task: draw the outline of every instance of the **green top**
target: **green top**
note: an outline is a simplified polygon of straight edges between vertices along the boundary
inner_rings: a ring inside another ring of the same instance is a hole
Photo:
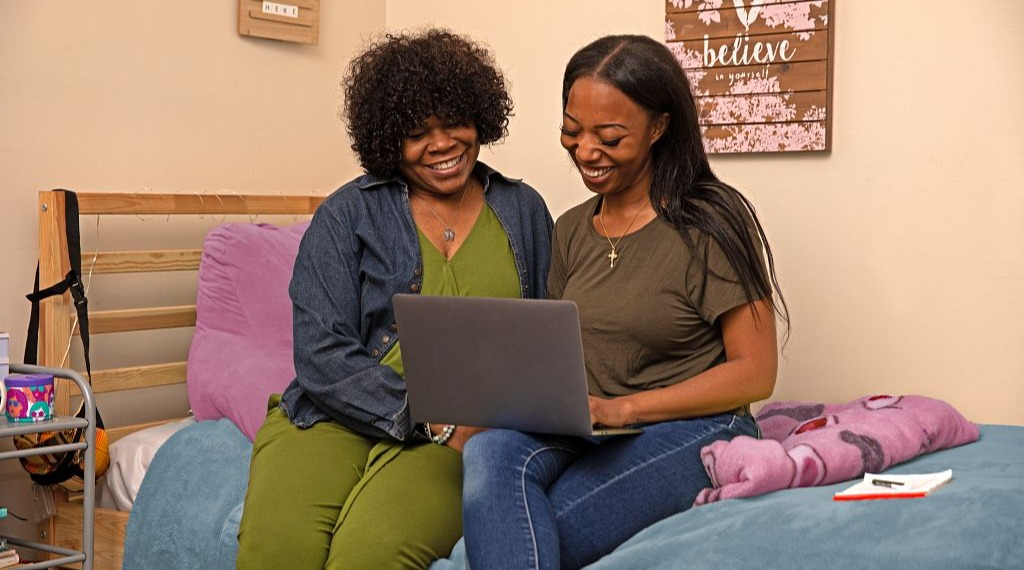
[[[417,228],[423,264],[423,279],[421,295],[519,298],[520,294],[520,283],[511,246],[506,233],[499,220],[489,206],[485,204],[472,229],[451,259],[446,259],[421,231]],[[396,342],[380,362],[391,368],[404,377],[404,369],[401,358],[400,342]]]
[[[688,247],[677,230],[659,217],[631,234],[611,238],[618,256],[611,268],[609,239],[597,233],[592,222],[600,207],[600,195],[562,214],[554,228],[552,262],[548,280],[548,298],[574,300],[579,307],[584,354],[590,392],[595,395],[613,397],[676,384],[724,362],[725,348],[718,320],[723,313],[749,302],[732,266],[716,242],[705,234],[693,233],[697,256]]]

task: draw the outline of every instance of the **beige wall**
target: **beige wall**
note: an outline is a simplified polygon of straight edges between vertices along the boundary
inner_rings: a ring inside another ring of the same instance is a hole
[[[841,401],[874,392],[924,394],[947,399],[976,421],[1024,424],[1024,192],[1019,178],[1024,162],[1024,114],[1018,96],[1024,89],[1023,40],[1013,27],[1024,15],[1024,3],[986,0],[967,10],[921,10],[915,3],[861,0],[837,2],[833,152],[828,155],[715,158],[715,170],[754,199],[771,239],[795,324],[775,397]],[[112,190],[279,192],[328,191],[358,172],[335,114],[339,103],[338,75],[361,39],[382,29],[442,24],[489,42],[511,81],[518,110],[507,142],[483,153],[484,160],[537,186],[556,215],[588,195],[557,144],[561,70],[571,53],[589,40],[610,32],[663,33],[663,5],[660,1],[581,0],[515,2],[376,0],[322,2],[321,45],[312,47],[237,37],[235,3],[186,0],[158,13],[148,4],[121,0],[86,4],[40,0],[4,3],[0,11],[0,244],[0,329],[12,332],[13,353],[20,356],[29,308],[24,300],[36,256],[35,192],[54,187]],[[23,509],[23,475],[0,464],[0,503]]]
[[[775,397],[844,400],[868,393],[916,393],[946,399],[975,421],[1024,424],[1024,152],[1024,112],[1018,100],[1024,85],[1024,42],[1014,22],[1024,16],[1024,4],[995,0],[974,4],[971,10],[923,10],[918,2],[855,1],[837,2],[833,150],[830,156],[794,158],[729,158],[715,161],[719,174],[751,192],[761,210],[780,259],[780,271],[796,324]]]
[[[329,192],[359,172],[336,114],[340,100],[339,76],[365,35],[384,28],[385,4],[378,0],[322,1],[320,45],[306,46],[237,36],[237,1],[184,0],[159,9],[155,3],[118,0],[85,3],[39,0],[30,2],[4,2],[0,9],[0,245],[0,330],[11,332],[12,354],[20,361],[29,309],[23,295],[29,291],[37,253],[36,204],[38,190],[60,187],[83,190],[193,192],[228,190],[241,193]],[[15,462],[0,463],[0,503],[23,515],[31,511],[25,474]],[[94,362],[103,361],[106,352],[122,352],[125,360],[146,347],[127,346],[105,338],[94,344]],[[160,395],[167,416],[180,415],[188,408],[182,386]],[[134,421],[126,406],[107,398],[103,409],[109,425]],[[119,308],[130,307],[138,291],[125,291],[111,298],[93,298],[97,307],[116,302]],[[188,340],[179,338],[152,340],[153,344],[171,344],[183,358]],[[99,233],[105,250],[113,246],[108,228],[117,221],[104,221]],[[159,217],[148,217],[146,231],[166,232]],[[84,241],[96,241],[95,229],[88,221],[82,227]],[[139,280],[137,287],[168,287],[167,281]],[[0,522],[0,534],[15,521]],[[196,225],[215,223],[208,215]],[[195,295],[185,284],[181,296]]]
[[[39,190],[61,187],[81,190],[195,192],[231,191],[257,193],[330,191],[359,172],[336,114],[341,97],[337,81],[348,59],[365,35],[384,27],[384,4],[378,0],[322,3],[320,45],[309,46],[242,37],[237,35],[237,3],[191,0],[175,3],[175,9],[159,10],[148,4],[122,0],[82,4],[44,0],[4,3],[0,17],[0,235],[4,270],[0,274],[0,329],[12,332],[13,353],[21,355],[28,306],[24,299],[37,253],[35,206]]]

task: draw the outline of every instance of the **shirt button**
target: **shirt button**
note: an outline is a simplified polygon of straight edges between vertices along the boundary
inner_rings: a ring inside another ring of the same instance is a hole
[[[382,340],[383,343],[388,343],[390,340],[390,336],[386,335],[384,335],[381,340]]]
[[[410,290],[413,292],[418,292],[420,287],[418,283],[414,283],[410,286]]]
[[[422,275],[422,268],[418,267],[417,266],[414,270],[414,275],[417,276],[417,277]]]
[[[371,353],[372,357],[377,358],[380,356],[380,352],[378,349],[374,349]]]
[[[396,323],[392,323],[389,328],[392,332],[396,332],[398,331],[398,327]]]

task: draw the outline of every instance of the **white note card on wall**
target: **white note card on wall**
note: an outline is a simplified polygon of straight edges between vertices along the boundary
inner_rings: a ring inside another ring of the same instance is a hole
[[[317,45],[319,37],[319,8],[320,0],[286,0],[279,2],[264,0],[238,0],[239,6],[238,14],[239,20],[238,35]]]
[[[262,1],[262,13],[267,14],[295,18],[299,18],[299,7],[295,5],[291,5],[267,1]]]

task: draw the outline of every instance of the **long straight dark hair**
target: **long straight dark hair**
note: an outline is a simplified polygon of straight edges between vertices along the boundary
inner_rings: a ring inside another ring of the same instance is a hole
[[[721,181],[712,171],[704,147],[690,84],[681,66],[667,47],[649,37],[638,35],[615,35],[601,38],[579,50],[567,64],[563,80],[562,101],[565,109],[571,87],[580,77],[592,77],[613,86],[650,113],[653,119],[667,113],[669,120],[664,133],[652,148],[653,173],[650,196],[656,214],[677,229],[686,244],[711,272],[694,241],[693,230],[708,235],[717,243],[735,272],[749,301],[765,299],[774,314],[785,323],[787,337],[790,323],[788,309],[777,280],[772,252],[752,204],[736,189]],[[761,255],[762,247],[768,266],[763,268]]]

